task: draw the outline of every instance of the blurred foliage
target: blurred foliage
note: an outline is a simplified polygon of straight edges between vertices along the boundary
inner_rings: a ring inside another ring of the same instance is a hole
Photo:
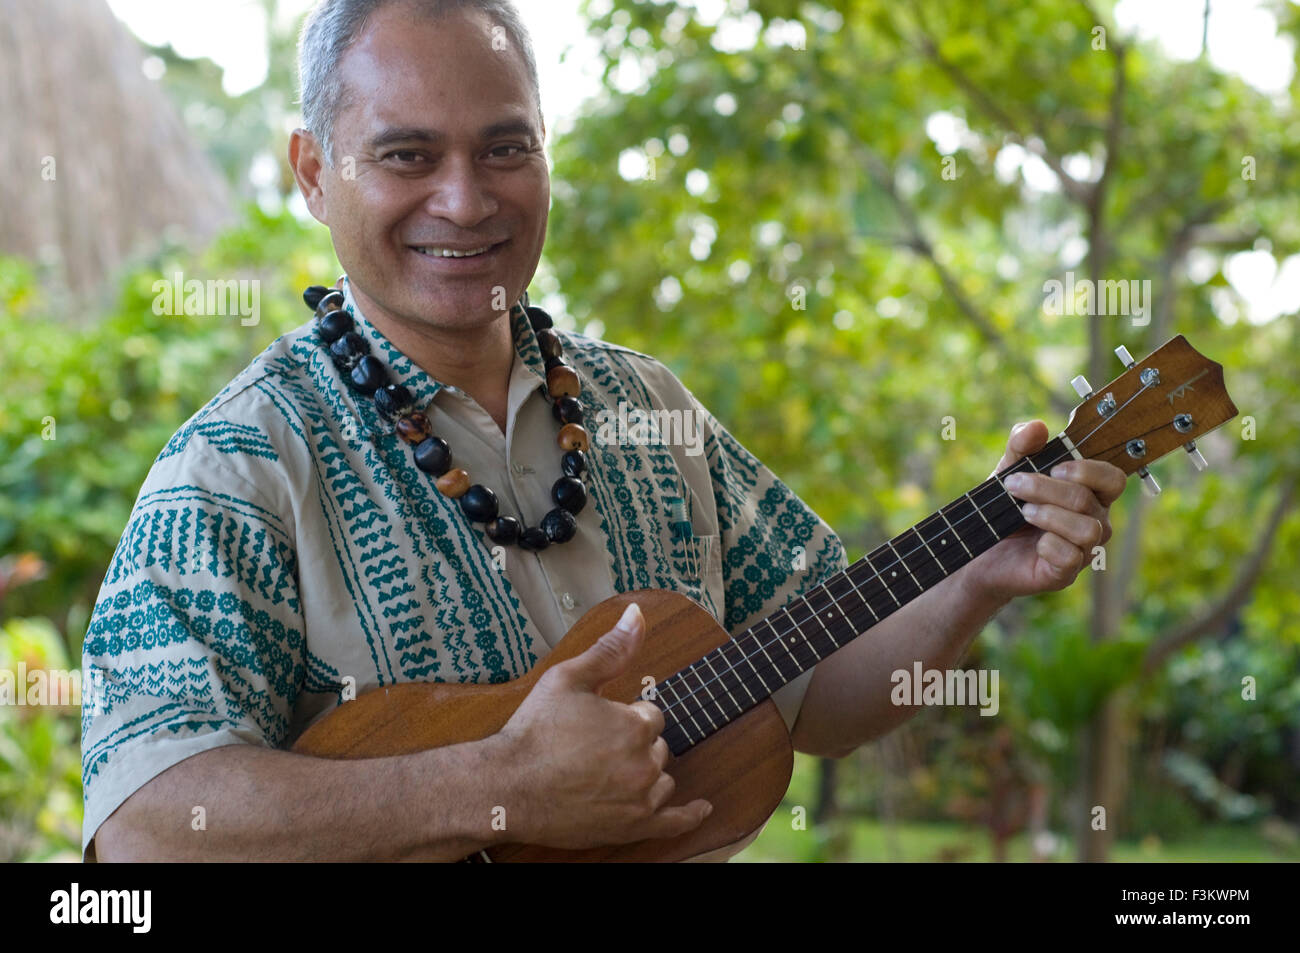
[[[1088,583],[1014,605],[990,626],[965,664],[1001,671],[1001,718],[936,709],[840,764],[841,816],[884,816],[886,856],[911,856],[889,824],[987,823],[995,791],[1010,791],[1004,826],[1024,825],[1028,791],[1047,791],[1049,829],[1070,832],[1081,730],[1105,697],[1123,696],[1138,715],[1129,800],[1116,823],[1135,842],[1237,831],[1253,845],[1254,827],[1204,827],[1238,815],[1242,796],[1294,823],[1300,816],[1300,513],[1287,513],[1252,595],[1224,629],[1143,679],[1139,662],[1152,641],[1217,598],[1252,551],[1281,480],[1300,469],[1297,311],[1255,324],[1224,274],[1229,255],[1256,250],[1281,259],[1300,253],[1300,123],[1289,95],[1273,99],[1202,61],[1174,62],[1110,29],[1107,50],[1093,49],[1093,28],[1111,9],[1059,0],[985,3],[749,0],[725,18],[755,39],[748,45],[677,3],[600,0],[589,11],[607,63],[603,92],[552,147],[554,198],[546,253],[532,292],[564,324],[655,355],[671,366],[727,427],[839,530],[854,558],[988,475],[1014,422],[1040,416],[1056,431],[1074,400],[1066,382],[1117,343],[1140,356],[1176,332],[1219,363],[1242,416],[1200,444],[1214,469],[1198,476],[1176,458],[1157,468],[1166,492],[1149,508],[1132,559],[1118,544],[1139,513],[1132,490],[1113,509],[1116,537],[1105,572],[1128,583],[1119,632],[1102,644],[1090,640]],[[51,662],[75,659],[97,588],[145,472],[172,432],[277,334],[303,321],[300,288],[338,275],[325,229],[249,206],[243,223],[202,253],[166,247],[128,269],[98,322],[82,328],[51,310],[27,262],[0,259],[0,554],[37,553],[46,575],[4,593],[0,610],[0,669],[27,652]],[[76,722],[67,714],[0,711],[0,823],[6,857],[45,857],[77,846]],[[283,113],[292,96],[291,27],[272,35],[272,79],[262,90],[226,98],[212,69],[162,50],[164,83],[239,188],[259,153],[282,157]],[[1107,317],[1092,343],[1087,318],[1043,313],[1043,281],[1088,272],[1091,254],[1102,254],[1103,278],[1152,280],[1156,308],[1149,326]],[[238,318],[154,314],[154,281],[184,278],[260,278],[261,323],[243,328]],[[781,812],[746,856],[824,857],[865,841],[815,825],[797,842]],[[1093,210],[1067,190],[1038,188],[1034,152],[1061,159],[1086,187],[1105,169],[1105,199]],[[801,756],[790,804],[813,804],[812,759]],[[984,857],[985,848],[949,847],[927,840],[925,857]],[[1280,28],[1300,38],[1300,7],[1278,5]],[[1113,96],[1117,47],[1125,49],[1126,84]],[[281,157],[271,191],[290,189]],[[1241,680],[1256,678],[1257,699],[1242,700]],[[1256,159],[1256,179],[1241,177],[1243,156]],[[1106,363],[1094,384],[1120,370]]]

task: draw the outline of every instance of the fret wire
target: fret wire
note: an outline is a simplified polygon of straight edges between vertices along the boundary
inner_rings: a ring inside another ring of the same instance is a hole
[[[913,531],[916,536],[921,539],[922,544],[930,555],[938,565],[945,578],[950,575],[926,540],[922,534],[914,529]]]
[[[820,662],[824,657],[817,650],[811,636],[804,633],[802,627],[809,621],[806,619],[801,622],[794,620],[793,614],[789,609],[789,605],[797,600],[802,602],[810,611],[809,619],[815,619],[837,650],[840,647],[825,624],[820,618],[819,612],[813,608],[807,597],[801,595],[792,600],[785,608],[786,614],[794,623],[799,634]]]
[[[729,688],[727,688],[725,678],[717,673],[709,659],[709,653],[704,656],[702,660],[713,674],[715,679],[721,682],[722,687],[727,696],[736,707],[738,713],[744,711],[743,706],[737,701]],[[719,701],[719,713],[725,717],[726,713],[722,708]],[[723,671],[730,671],[729,668]]]
[[[951,531],[955,537],[965,550],[968,556],[973,560],[975,557],[960,535],[950,521],[948,520],[943,507],[938,510],[940,516]]]
[[[718,650],[723,662],[733,670],[739,671],[738,666],[733,664],[727,657],[726,648],[736,647],[740,653],[742,662],[748,662],[751,672],[757,675],[757,671],[752,662],[744,653],[743,648],[739,647],[737,640],[732,639],[722,645]],[[759,703],[760,699],[754,695],[743,675],[739,677],[740,686],[744,687],[751,700],[755,705]]]
[[[871,605],[869,599],[863,596],[853,579],[851,574],[846,570],[843,574],[853,591],[871,613],[876,622],[880,622],[880,618]]]
[[[904,560],[902,556],[894,546],[892,540],[888,540],[885,544],[897,558],[898,562],[909,575],[920,590],[924,592],[926,587],[922,586]],[[891,572],[892,578],[897,576],[896,570]]]
[[[885,581],[880,572],[870,560],[870,553],[864,559],[875,574],[880,581],[886,592],[894,599],[896,606],[901,607],[901,603]]]

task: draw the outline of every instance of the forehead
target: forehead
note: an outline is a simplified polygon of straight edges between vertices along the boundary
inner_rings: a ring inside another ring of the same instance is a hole
[[[378,9],[337,66],[345,93],[338,120],[359,123],[364,127],[383,125],[424,125],[452,132],[459,126],[481,127],[485,121],[535,117],[536,106],[521,50],[517,50],[503,26],[477,10],[457,11],[435,18],[416,12],[407,3],[395,2]]]

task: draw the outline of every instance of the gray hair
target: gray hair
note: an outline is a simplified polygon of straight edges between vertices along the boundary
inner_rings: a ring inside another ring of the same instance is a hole
[[[380,8],[391,3],[402,2],[432,20],[463,10],[477,11],[485,14],[503,28],[510,41],[522,54],[528,79],[540,116],[540,95],[537,68],[530,36],[512,0],[320,0],[305,20],[299,42],[299,70],[300,98],[305,128],[312,133],[320,144],[328,164],[333,165],[333,127],[343,103],[344,88],[338,70],[339,61],[362,33],[370,17]]]

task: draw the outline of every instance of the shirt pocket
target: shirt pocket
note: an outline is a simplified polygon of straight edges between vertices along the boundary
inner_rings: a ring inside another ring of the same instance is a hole
[[[723,573],[721,535],[697,535],[692,542],[698,575],[700,596],[699,601],[721,624],[725,613],[725,595]]]

